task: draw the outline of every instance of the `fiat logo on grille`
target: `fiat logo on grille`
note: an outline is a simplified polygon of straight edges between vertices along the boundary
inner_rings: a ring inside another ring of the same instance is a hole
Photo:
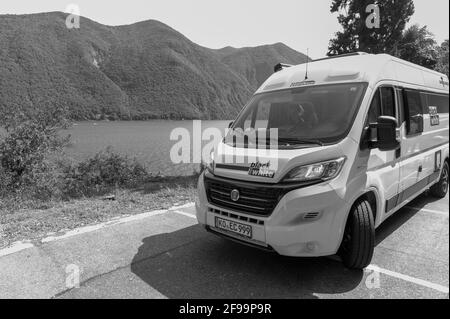
[[[230,196],[232,201],[237,202],[239,200],[240,196],[240,194],[238,190],[237,189],[233,189],[235,190],[232,190]]]

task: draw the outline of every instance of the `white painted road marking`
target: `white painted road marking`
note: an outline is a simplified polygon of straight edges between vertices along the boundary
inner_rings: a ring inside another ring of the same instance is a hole
[[[375,265],[369,265],[366,269],[385,274],[385,275],[396,278],[413,283],[418,285],[436,290],[443,293],[449,293],[449,287],[443,286],[438,284],[432,283],[428,281],[416,278],[406,275],[392,271],[381,268]]]
[[[16,253],[23,250],[34,247],[35,246],[31,243],[25,242],[15,242],[17,243],[13,243],[10,247],[3,249],[0,250],[0,257],[1,257]]]
[[[177,210],[173,210],[175,211],[171,211],[171,212],[186,216],[191,218],[196,219],[197,217],[195,215],[181,211]]]
[[[174,206],[166,210],[162,210],[152,211],[134,215],[129,216],[117,217],[109,221],[94,225],[87,226],[74,229],[62,235],[58,236],[49,236],[41,240],[42,243],[46,243],[64,239],[83,234],[89,233],[94,231],[99,230],[108,226],[118,225],[133,221],[136,221],[170,212],[174,212],[173,210],[188,208],[195,206],[195,203],[191,202],[180,206]],[[23,250],[34,247],[32,243],[28,242],[24,242],[20,241],[15,243],[8,247],[0,250],[0,257],[1,257],[16,253]],[[188,217],[196,218],[195,216],[185,213]]]
[[[170,210],[179,210],[185,208],[190,208],[196,205],[194,204],[196,203],[190,202],[192,203],[188,203],[180,206],[175,206],[169,209]]]
[[[90,226],[83,227],[72,230],[60,236],[50,236],[45,238],[41,240],[42,243],[46,243],[71,237],[92,232],[110,226],[123,224],[128,222],[141,220],[150,217],[156,216],[167,213],[167,210],[160,210],[134,215],[116,219],[106,222]]]
[[[420,208],[412,206],[405,206],[405,208],[413,210],[420,212],[420,211],[425,212],[441,215],[449,217],[449,212],[434,210],[424,208]]]

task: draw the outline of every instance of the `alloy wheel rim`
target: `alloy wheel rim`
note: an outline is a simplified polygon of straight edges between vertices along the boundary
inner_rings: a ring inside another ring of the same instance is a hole
[[[447,192],[448,184],[448,180],[449,176],[448,171],[448,167],[446,166],[443,171],[442,180],[442,189],[445,194]]]

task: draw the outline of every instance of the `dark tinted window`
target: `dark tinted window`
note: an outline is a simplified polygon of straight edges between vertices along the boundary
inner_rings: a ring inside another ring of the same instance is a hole
[[[391,87],[382,87],[381,90],[381,96],[382,104],[381,102],[382,110],[382,115],[395,117],[396,116],[395,107],[395,96],[394,89]]]
[[[373,98],[371,104],[369,111],[368,118],[368,123],[376,123],[379,116],[389,116],[396,117],[395,104],[395,95],[393,87],[383,87],[378,89]]]
[[[389,116],[396,117],[395,105],[395,90],[391,87],[380,87],[376,92],[373,97],[370,107],[365,127],[365,141],[372,140],[376,139],[376,130],[368,130],[369,124],[377,123],[379,116]]]
[[[380,96],[380,92],[381,91],[377,90],[372,100],[371,105],[369,110],[368,119],[368,124],[377,122],[379,116],[381,116],[381,107]]]
[[[399,113],[398,117],[399,121],[399,126],[403,124],[405,121],[405,116],[404,105],[402,89],[396,89],[396,94],[398,103],[398,107],[397,109]]]
[[[405,100],[404,98],[405,106],[405,110],[407,126],[407,134],[409,135],[418,134],[423,132],[423,98],[420,92],[416,91],[409,90],[405,90]]]
[[[437,108],[438,113],[449,113],[449,96],[440,95],[428,93],[427,95],[428,101],[428,106],[433,106],[437,107]]]

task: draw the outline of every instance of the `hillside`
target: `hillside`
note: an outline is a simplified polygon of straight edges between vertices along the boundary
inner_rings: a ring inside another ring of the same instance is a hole
[[[281,43],[279,43],[272,45],[267,45],[256,47],[252,47],[237,49],[231,47],[227,47],[216,51],[220,60],[231,68],[238,74],[246,79],[253,88],[256,88],[260,85],[273,73],[273,69],[275,65],[281,62],[292,64],[300,64],[306,62],[307,58],[306,55],[300,53]]]
[[[118,119],[183,118],[220,119],[233,117],[255,90],[273,71],[273,66],[279,62],[297,64],[306,61],[305,56],[280,43],[258,47],[237,49],[229,47],[219,50],[210,49],[199,46],[168,26],[157,21],[151,20],[130,25],[113,27],[102,25],[86,18],[81,18],[81,28],[69,30],[65,25],[66,14],[57,12],[30,15],[0,15],[0,112],[16,112],[22,109],[38,109],[50,104],[58,104],[67,107],[73,119]]]

